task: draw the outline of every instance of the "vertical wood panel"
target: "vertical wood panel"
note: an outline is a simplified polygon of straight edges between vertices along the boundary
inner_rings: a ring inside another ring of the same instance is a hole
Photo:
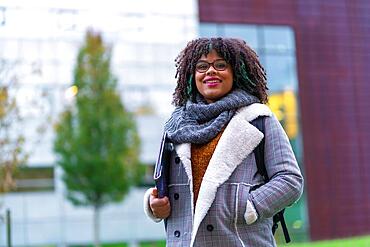
[[[360,0],[329,0],[325,1],[315,0],[299,0],[295,1],[281,0],[235,0],[229,1],[199,0],[199,13],[201,22],[216,22],[256,24],[289,25],[293,27],[296,33],[297,62],[302,130],[303,131],[304,161],[311,237],[313,240],[369,234],[370,224],[370,159],[370,19],[370,1]]]

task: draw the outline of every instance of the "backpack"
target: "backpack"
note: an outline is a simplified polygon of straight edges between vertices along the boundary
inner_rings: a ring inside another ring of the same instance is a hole
[[[262,176],[266,184],[269,180],[269,178],[266,170],[264,156],[264,150],[265,138],[263,138],[259,144],[254,150],[255,160],[256,160],[257,168],[258,173]],[[285,221],[284,217],[284,213],[285,209],[283,209],[277,213],[273,216],[273,222],[272,231],[274,235],[276,233],[275,232],[278,227],[278,223],[280,222],[281,224],[285,239],[286,243],[288,243],[291,241]],[[265,134],[264,116],[260,116],[251,122],[251,124],[264,134]]]

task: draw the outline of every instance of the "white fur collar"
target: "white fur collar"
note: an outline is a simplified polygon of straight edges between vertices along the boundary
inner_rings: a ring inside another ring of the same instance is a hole
[[[254,104],[240,109],[231,120],[225,129],[214,152],[202,181],[195,209],[194,213],[191,246],[193,245],[197,231],[202,221],[207,213],[215,198],[218,187],[224,183],[230,176],[239,164],[250,154],[263,138],[263,134],[249,122],[255,119],[259,116],[271,116],[271,111],[266,105],[260,104]],[[176,145],[176,151],[184,166],[191,188],[191,198],[193,199],[191,162],[190,158],[191,154],[191,144],[187,144]]]

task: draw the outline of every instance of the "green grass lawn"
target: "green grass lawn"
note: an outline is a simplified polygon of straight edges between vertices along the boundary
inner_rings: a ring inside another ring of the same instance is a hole
[[[370,247],[370,236],[366,236],[368,237],[359,237],[346,239],[342,239],[326,241],[310,242],[304,243],[300,243],[280,244],[277,246],[281,247]],[[164,242],[143,243],[140,244],[140,247],[165,247],[165,242],[163,241]],[[118,245],[115,247],[119,247]],[[122,246],[124,245],[119,245]]]
[[[324,241],[321,241],[305,243],[292,243],[283,245],[279,245],[279,246],[284,247],[370,247],[370,236],[366,236],[368,237],[359,237],[355,238],[343,239]]]
[[[361,237],[345,239],[332,240],[328,241],[321,241],[315,242],[299,243],[280,244],[277,246],[282,247],[370,247],[370,236],[366,236],[368,237]],[[140,244],[140,247],[165,247],[165,242],[163,241],[164,242],[143,243]],[[119,245],[122,246],[124,245]]]
[[[279,247],[370,247],[370,236],[365,236],[367,237],[359,237],[346,239],[342,239],[323,241],[300,243],[278,244]],[[150,242],[140,243],[140,247],[165,247],[165,241],[153,241],[155,242]],[[102,244],[102,247],[127,247],[128,245],[124,243],[118,243],[114,244]],[[70,246],[73,247],[86,247],[84,246]]]

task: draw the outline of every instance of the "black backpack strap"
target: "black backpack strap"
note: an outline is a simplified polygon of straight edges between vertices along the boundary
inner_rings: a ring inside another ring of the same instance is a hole
[[[264,137],[255,149],[254,148],[254,152],[257,168],[258,173],[262,176],[266,184],[269,180],[266,169],[264,159],[264,153],[265,139]],[[265,128],[264,121],[265,117],[264,116],[260,116],[251,122],[256,128],[264,134],[265,132]]]
[[[280,210],[278,213],[273,216],[273,223],[274,221],[273,228],[273,235],[278,227],[277,223],[280,221],[282,228],[286,243],[292,242],[291,241],[288,230],[286,224],[284,216],[284,213],[285,209]],[[276,216],[276,220],[275,218]]]
[[[269,180],[269,178],[266,169],[264,158],[264,154],[265,138],[263,138],[256,148],[255,147],[254,152],[257,168],[258,173],[262,176],[266,184]],[[273,235],[278,227],[278,223],[280,220],[282,227],[282,228],[286,242],[288,244],[291,240],[289,234],[284,217],[284,210],[286,209],[283,209],[273,216],[273,225],[272,229]],[[252,121],[251,124],[255,126],[258,130],[265,134],[265,126],[264,121],[265,117],[263,116],[259,116],[259,117]]]

